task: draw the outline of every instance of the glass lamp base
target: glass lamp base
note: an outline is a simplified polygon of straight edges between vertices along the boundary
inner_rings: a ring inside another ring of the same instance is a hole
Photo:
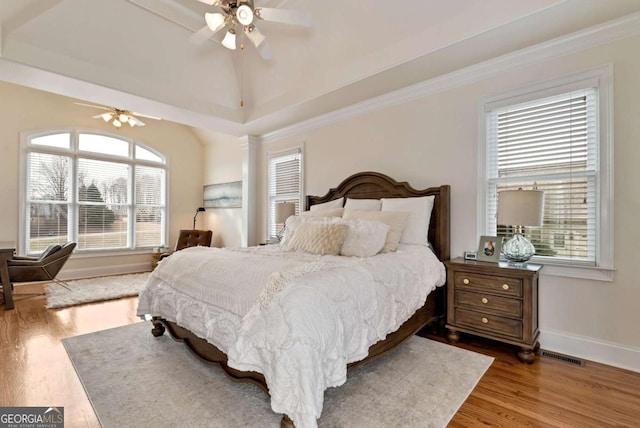
[[[519,234],[514,234],[511,239],[502,244],[501,252],[510,264],[522,264],[527,262],[535,253],[535,246],[523,236]]]

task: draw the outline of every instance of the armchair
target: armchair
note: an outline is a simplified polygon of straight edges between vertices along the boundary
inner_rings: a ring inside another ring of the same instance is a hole
[[[160,261],[169,256],[174,252],[190,247],[199,246],[204,246],[208,247],[211,245],[212,237],[212,230],[180,230],[178,239],[175,246],[174,251],[161,255],[159,261]]]
[[[9,277],[11,282],[32,282],[45,281],[62,282],[55,279],[56,276],[62,268],[72,253],[76,246],[76,242],[68,242],[63,245],[52,244],[38,257],[15,257],[7,262]]]

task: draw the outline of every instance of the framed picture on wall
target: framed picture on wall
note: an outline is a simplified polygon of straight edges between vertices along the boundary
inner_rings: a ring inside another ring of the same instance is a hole
[[[495,262],[499,262],[501,249],[501,239],[495,236],[481,236],[479,241],[477,253],[477,261]]]
[[[216,184],[204,186],[204,208],[242,208],[242,181]]]

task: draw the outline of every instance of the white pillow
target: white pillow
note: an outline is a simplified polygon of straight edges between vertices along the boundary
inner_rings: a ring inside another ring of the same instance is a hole
[[[285,223],[285,235],[280,243],[284,250],[289,251],[289,244],[294,235],[301,224],[306,222],[325,223],[335,223],[341,221],[340,217],[336,216],[312,215],[314,214],[306,211],[307,215],[290,216]],[[320,212],[327,212],[332,210],[323,210]],[[338,210],[342,211],[342,207]]]
[[[355,199],[347,198],[344,208],[345,211],[353,211],[357,210],[366,211],[380,211],[382,205],[381,200],[377,199]]]
[[[428,233],[431,214],[434,203],[434,196],[427,196],[423,197],[399,198],[382,198],[382,212],[389,211],[398,212],[396,211],[409,212],[409,217],[405,228],[400,239],[400,243],[409,244],[428,245]]]
[[[311,210],[302,212],[300,215],[310,217],[342,217],[345,208],[322,208],[324,209]]]
[[[379,253],[384,247],[389,229],[388,225],[379,221],[372,221],[366,220],[355,219],[342,221],[350,227],[340,253],[345,256],[364,257],[370,257]]]
[[[321,209],[339,208],[343,208],[344,197],[343,197],[324,203],[312,205],[310,208],[310,211],[313,211]]]
[[[307,253],[323,255],[339,255],[349,231],[349,227],[345,224],[313,222],[303,222],[297,229],[287,246],[287,250],[292,251],[302,251]]]
[[[406,225],[410,213],[404,212],[393,212],[389,211],[385,212],[379,211],[349,211],[344,213],[344,219],[358,219],[379,221],[384,223],[389,226],[389,230],[386,236],[385,244],[381,252],[383,253],[396,251],[398,243]]]

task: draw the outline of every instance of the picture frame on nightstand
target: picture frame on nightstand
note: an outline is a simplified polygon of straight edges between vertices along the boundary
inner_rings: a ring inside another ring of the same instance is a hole
[[[501,246],[501,239],[495,236],[481,236],[479,241],[477,253],[477,260],[481,261],[498,263],[500,258]]]

